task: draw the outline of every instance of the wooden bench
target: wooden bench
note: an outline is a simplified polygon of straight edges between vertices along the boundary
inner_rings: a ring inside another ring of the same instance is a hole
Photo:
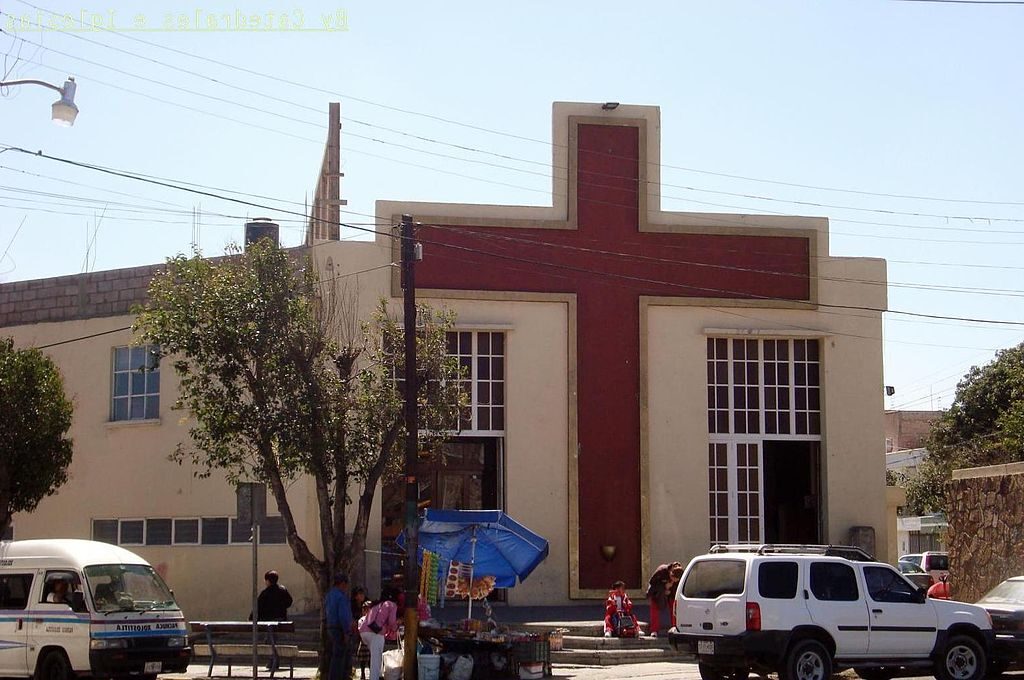
[[[190,631],[206,643],[193,643],[193,652],[195,656],[209,656],[210,662],[207,677],[212,677],[214,664],[227,664],[229,678],[234,664],[252,664],[253,648],[252,642],[244,643],[236,641],[245,633],[251,636],[253,624],[247,621],[191,621]],[[282,633],[291,633],[295,631],[294,622],[257,622],[260,641],[256,646],[258,661],[267,661],[271,669],[271,678],[279,670],[282,660],[287,660],[289,667],[289,678],[294,678],[295,659],[299,657],[298,645],[283,645],[278,643],[278,636]],[[223,639],[227,636],[232,636],[230,640]]]

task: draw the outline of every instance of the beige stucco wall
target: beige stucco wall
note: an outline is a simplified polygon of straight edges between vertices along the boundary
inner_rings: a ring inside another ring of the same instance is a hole
[[[199,470],[189,464],[179,465],[167,459],[179,442],[187,440],[187,424],[171,408],[178,385],[168,362],[161,367],[160,420],[109,423],[112,349],[131,343],[131,332],[126,330],[45,350],[62,370],[66,391],[74,401],[75,411],[70,435],[75,443],[69,481],[54,496],[43,500],[34,512],[14,516],[16,539],[58,537],[91,538],[92,519],[176,518],[236,516],[235,490],[217,475],[205,480],[194,476]],[[249,545],[221,546],[129,546],[163,572],[188,617],[228,616],[246,618],[251,590],[251,549]],[[123,316],[1,329],[3,334],[13,336],[18,346],[47,344],[131,325],[132,317]],[[262,546],[258,569],[277,568],[301,607],[311,605],[316,595],[284,545]],[[289,490],[299,526],[305,531],[309,520],[305,509],[306,485],[300,480]],[[271,499],[271,514],[277,514]]]
[[[886,520],[882,403],[881,315],[876,312],[840,313],[827,307],[814,311],[725,308],[716,309],[652,302],[648,309],[649,408],[651,541],[652,564],[687,559],[706,550],[709,544],[707,454],[706,337],[755,332],[761,337],[817,337],[822,339],[823,401],[822,463],[827,541],[847,544],[849,527],[863,525],[875,527],[876,543],[883,550],[893,529]],[[884,287],[861,284],[841,289],[823,280],[820,300],[827,304],[885,307]],[[884,281],[884,263],[876,260],[819,260],[821,276]]]

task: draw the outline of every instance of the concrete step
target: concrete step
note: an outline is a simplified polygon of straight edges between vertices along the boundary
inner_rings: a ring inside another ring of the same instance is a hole
[[[607,638],[595,636],[585,636],[563,635],[563,650],[582,650],[605,649],[624,650],[657,648],[662,649],[670,649],[668,638],[652,638],[648,637],[632,638]]]
[[[513,625],[514,629],[535,633],[549,632],[560,629],[566,631],[563,635],[572,636],[603,637],[604,627],[603,619],[595,621],[571,621],[561,622],[555,621],[522,623]],[[640,625],[641,631],[646,632],[648,625],[641,621]]]
[[[634,649],[592,649],[578,650],[574,649],[559,651],[551,653],[552,663],[562,665],[579,665],[602,666],[673,661],[680,660],[679,655],[669,649],[655,648],[636,648]]]

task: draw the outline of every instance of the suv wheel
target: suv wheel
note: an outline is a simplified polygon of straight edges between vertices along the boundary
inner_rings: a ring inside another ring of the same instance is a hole
[[[828,651],[820,642],[812,639],[806,639],[794,643],[786,656],[784,665],[780,673],[780,680],[829,680],[832,674],[832,661]],[[942,679],[945,680],[967,680],[963,678]]]
[[[749,673],[746,668],[723,667],[702,663],[698,663],[698,668],[701,680],[747,680]]]
[[[936,677],[940,680],[980,680],[986,675],[987,661],[982,647],[972,638],[964,635],[955,635],[947,642],[936,664]]]

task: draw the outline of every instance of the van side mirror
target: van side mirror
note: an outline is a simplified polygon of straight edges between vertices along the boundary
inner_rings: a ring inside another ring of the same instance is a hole
[[[71,593],[71,607],[74,612],[86,612],[87,610],[85,602],[84,593],[80,591],[75,591]]]

